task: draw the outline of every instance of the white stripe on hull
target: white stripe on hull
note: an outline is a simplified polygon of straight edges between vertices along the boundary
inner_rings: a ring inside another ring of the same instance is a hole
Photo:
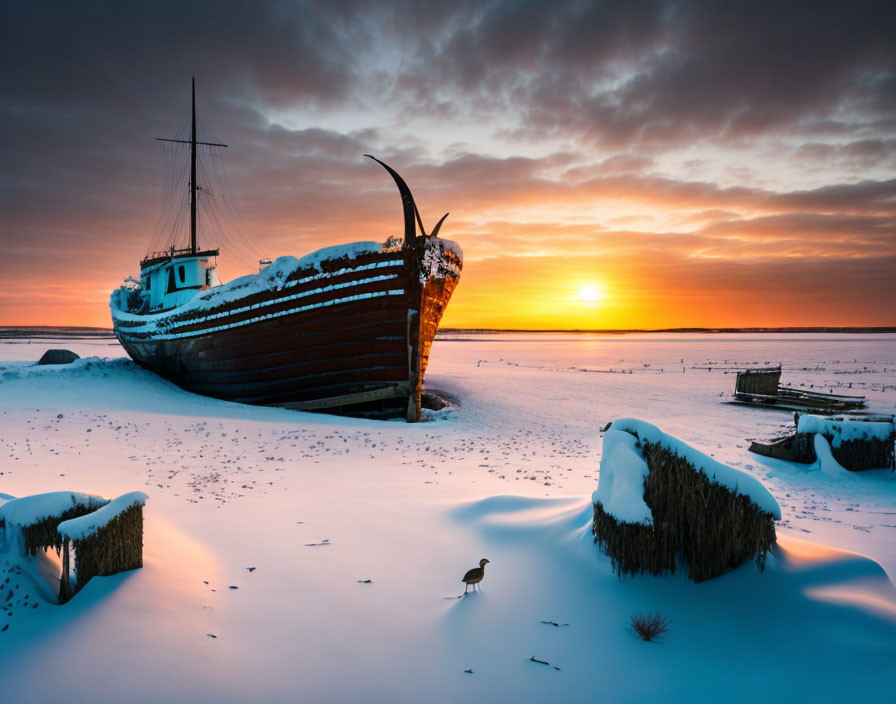
[[[373,298],[388,296],[400,296],[405,294],[404,289],[394,289],[385,291],[373,292],[324,301],[316,304],[311,304],[248,319],[229,324],[203,328],[198,330],[181,333],[168,333],[154,334],[139,341],[158,341],[179,339],[193,337],[252,324],[264,320],[290,315],[334,305]],[[117,332],[121,335],[128,337],[130,333],[144,331],[128,328],[119,328]],[[297,295],[267,301],[264,305],[271,305],[284,301],[297,298]],[[181,327],[198,323],[198,320],[192,320],[175,327]],[[385,278],[396,278],[394,277],[381,277]]]
[[[146,325],[157,325],[163,323],[165,319],[177,313],[179,308],[187,306],[195,301],[207,301],[214,297],[221,287],[220,286],[203,291],[193,298],[178,307],[165,311],[146,314],[134,314],[112,308],[113,319],[118,323],[142,323]],[[329,279],[379,268],[385,268],[404,265],[404,261],[401,258],[344,268],[331,272],[322,272],[284,283],[280,290],[322,279]],[[239,300],[238,296],[235,300],[224,300],[214,306],[231,305]],[[244,295],[253,295],[259,291],[248,291]]]
[[[274,305],[291,300],[322,294],[334,290],[359,286],[398,278],[396,274],[365,278],[331,285],[269,300],[250,305],[234,308],[204,316],[192,318],[174,323],[167,327],[168,330],[173,330],[204,322]],[[142,333],[151,332],[158,329],[161,325],[165,324],[161,321],[154,321],[141,325],[123,326],[123,329],[130,333]],[[176,314],[176,308],[170,312]]]

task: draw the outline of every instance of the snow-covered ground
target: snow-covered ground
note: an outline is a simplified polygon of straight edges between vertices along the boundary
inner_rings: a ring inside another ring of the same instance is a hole
[[[0,701],[383,702],[507,702],[780,701],[886,700],[891,695],[896,646],[896,591],[887,575],[896,575],[896,474],[883,470],[837,476],[749,454],[746,438],[771,436],[793,424],[789,414],[726,404],[738,367],[783,363],[783,383],[868,396],[875,411],[896,411],[896,335],[452,335],[436,340],[426,383],[460,401],[425,424],[365,421],[230,404],[189,394],[130,364],[119,345],[102,340],[0,342],[0,498],[65,489],[116,497],[133,490],[146,491],[144,569],[93,581],[66,606],[56,606],[0,552],[0,646]],[[590,539],[591,498],[601,457],[601,427],[620,417],[640,418],[763,483],[781,506],[778,547],[760,574],[752,563],[698,586],[680,577],[618,579]],[[671,629],[661,644],[644,643],[628,631],[629,616],[657,608],[667,615]],[[87,358],[68,367],[33,367],[47,347],[70,348]],[[460,577],[484,557],[490,560],[480,592],[462,598]]]

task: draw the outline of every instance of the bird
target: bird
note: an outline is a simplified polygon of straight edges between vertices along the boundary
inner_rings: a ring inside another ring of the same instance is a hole
[[[466,595],[469,585],[476,585],[480,583],[484,577],[485,570],[485,566],[490,561],[484,558],[479,561],[479,567],[470,569],[461,580],[465,583],[465,593]]]

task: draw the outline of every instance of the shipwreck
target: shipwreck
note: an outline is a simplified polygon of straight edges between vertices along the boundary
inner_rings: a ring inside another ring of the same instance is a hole
[[[152,253],[140,262],[140,275],[112,292],[110,304],[114,333],[133,361],[189,391],[235,402],[366,417],[420,420],[422,386],[433,338],[461,273],[463,254],[457,243],[437,237],[447,213],[427,235],[410,188],[394,169],[372,156],[392,176],[401,196],[405,236],[380,242],[358,242],[322,249],[299,258],[288,256],[263,262],[260,272],[222,284],[216,272],[218,249],[202,249],[197,226],[197,200],[203,189],[197,185],[198,146],[223,147],[227,145],[197,141],[194,81],[190,140],[167,140],[190,146],[189,212],[190,247]]]

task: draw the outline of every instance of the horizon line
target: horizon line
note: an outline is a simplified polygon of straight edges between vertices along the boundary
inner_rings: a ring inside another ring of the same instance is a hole
[[[525,333],[611,334],[658,333],[829,333],[876,334],[896,333],[896,326],[780,326],[776,327],[754,326],[742,326],[738,327],[678,327],[649,329],[643,328],[596,329],[564,328],[548,329],[504,328],[471,328],[455,327],[438,329],[437,334]],[[106,332],[110,338],[115,336],[112,328],[85,326],[21,325],[19,326],[0,326],[0,338],[12,337],[11,333],[20,332],[24,334],[53,331],[74,333],[79,332],[89,333],[99,336]]]

